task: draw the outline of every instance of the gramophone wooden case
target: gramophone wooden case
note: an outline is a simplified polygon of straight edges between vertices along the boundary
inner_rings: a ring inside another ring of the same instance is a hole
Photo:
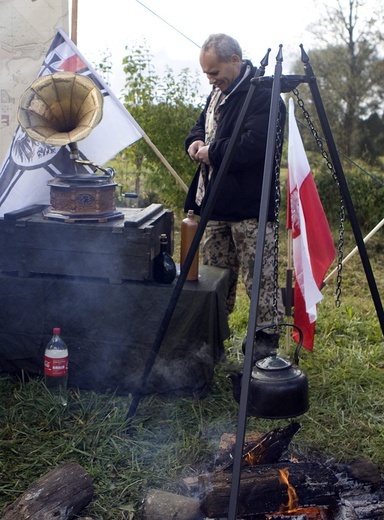
[[[20,216],[20,212],[10,212],[0,219],[0,272],[13,273],[18,276],[25,277],[36,275],[49,275],[106,279],[110,283],[118,284],[126,281],[150,281],[153,277],[153,261],[160,249],[159,237],[163,232],[168,236],[171,252],[173,252],[173,227],[174,219],[172,211],[164,209],[161,204],[152,204],[145,208],[120,208],[124,218],[102,222],[68,222],[44,219],[41,211],[25,216]]]

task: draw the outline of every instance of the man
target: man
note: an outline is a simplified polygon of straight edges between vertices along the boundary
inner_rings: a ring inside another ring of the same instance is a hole
[[[261,85],[253,99],[236,146],[234,156],[226,173],[207,225],[201,249],[204,264],[230,269],[230,288],[227,301],[228,314],[233,311],[236,294],[236,287],[240,269],[248,296],[251,297],[254,264],[268,128],[271,97],[271,89]],[[256,70],[250,61],[242,59],[242,51],[237,41],[225,34],[212,34],[203,45],[200,54],[200,65],[213,87],[203,111],[186,139],[186,152],[199,166],[188,192],[184,210],[194,210],[196,214],[201,214],[209,189],[219,169]],[[283,314],[280,289],[278,292],[278,304],[273,306],[273,297],[275,289],[274,274],[274,222],[275,218],[274,203],[276,192],[273,179],[269,204],[268,219],[264,249],[257,322],[258,328],[275,322],[277,306],[278,321],[282,321]],[[270,355],[278,346],[278,336],[275,327],[256,332],[254,352],[255,360]],[[285,104],[280,100],[280,119],[283,131],[285,119]]]

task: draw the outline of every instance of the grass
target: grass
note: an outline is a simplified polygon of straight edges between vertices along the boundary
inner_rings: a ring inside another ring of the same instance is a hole
[[[167,399],[151,396],[142,400],[131,424],[127,425],[126,418],[131,396],[117,396],[112,393],[101,394],[70,389],[68,409],[63,410],[55,405],[41,379],[14,379],[5,374],[0,377],[0,509],[12,502],[33,482],[58,464],[72,460],[82,465],[94,481],[95,497],[81,515],[104,520],[133,520],[141,517],[141,504],[147,490],[153,488],[183,493],[182,479],[210,468],[222,434],[236,431],[238,406],[232,397],[230,381],[227,376],[229,368],[242,364],[241,342],[247,329],[249,302],[241,288],[230,323],[232,334],[226,345],[227,359],[216,366],[214,382],[207,397],[200,400],[191,398]],[[300,352],[300,367],[308,377],[310,389],[310,411],[297,419],[302,426],[292,442],[291,449],[305,457],[316,456],[345,462],[358,457],[369,457],[384,473],[384,347],[383,336],[358,253],[344,267],[340,308],[335,306],[335,281],[330,282],[323,288],[324,299],[318,307],[317,331],[314,352]],[[367,246],[379,291],[384,288],[383,247],[379,236],[374,236]],[[246,430],[264,432],[287,425],[287,420],[273,421],[249,418]],[[346,254],[355,246],[350,239],[350,247],[345,246]]]

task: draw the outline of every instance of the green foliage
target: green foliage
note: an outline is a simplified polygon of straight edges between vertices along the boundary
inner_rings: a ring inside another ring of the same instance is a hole
[[[345,172],[345,177],[360,227],[367,232],[374,228],[384,218],[384,173],[379,171],[375,171],[373,176],[362,170],[355,168]],[[330,223],[336,225],[340,217],[340,202],[341,196],[340,191],[335,181],[328,170],[328,173],[318,173],[315,177],[316,183],[322,202],[325,212]]]
[[[363,5],[359,0],[352,0],[348,2],[340,2],[320,5],[321,15],[311,31],[315,37],[314,47],[308,53],[337,146],[348,156],[360,157],[363,153],[372,164],[382,152],[380,148],[372,145],[367,147],[367,136],[374,137],[369,131],[369,120],[372,115],[382,118],[382,109],[384,70],[382,47],[383,37],[381,20],[382,12],[373,17],[370,9],[364,12]],[[303,63],[296,63],[295,70],[302,75]],[[312,101],[308,100],[309,112],[314,112]]]
[[[111,52],[107,49],[101,57],[98,63],[93,66],[95,66],[95,70],[104,78],[107,84],[109,84],[109,77],[112,71],[112,62],[111,60],[112,56]]]
[[[162,203],[175,209],[183,206],[185,192],[159,156],[159,152],[182,181],[188,186],[195,170],[195,166],[188,158],[185,152],[184,142],[200,111],[202,100],[197,97],[199,83],[197,75],[193,77],[188,69],[184,69],[175,77],[172,69],[167,68],[163,77],[157,75],[152,64],[152,57],[145,44],[132,49],[123,60],[126,79],[124,94],[124,101],[128,110],[144,131],[149,139],[142,139],[122,152],[131,164],[131,173],[134,178],[135,188],[145,200]]]
[[[383,168],[383,164],[381,160],[382,153],[384,149],[384,116],[379,116],[375,111],[364,121],[360,121],[359,129],[360,137],[359,141],[360,147],[360,155],[368,164]]]

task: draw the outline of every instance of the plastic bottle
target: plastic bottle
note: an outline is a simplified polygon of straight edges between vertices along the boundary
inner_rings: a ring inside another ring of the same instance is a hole
[[[168,239],[166,234],[160,234],[160,250],[159,254],[155,257],[154,262],[154,280],[159,283],[168,284],[172,283],[176,276],[176,266],[174,261],[168,251]]]
[[[195,235],[198,225],[195,215],[193,210],[188,210],[187,216],[181,223],[181,244],[180,267],[182,268],[184,264],[193,239]],[[198,280],[198,274],[199,270],[198,266],[199,260],[199,253],[198,248],[197,250],[188,273],[186,279],[188,281],[194,281]]]
[[[68,350],[67,346],[60,336],[61,332],[61,328],[54,328],[52,337],[46,346],[44,360],[44,373],[46,386],[61,405],[66,406],[67,404],[68,363]]]

